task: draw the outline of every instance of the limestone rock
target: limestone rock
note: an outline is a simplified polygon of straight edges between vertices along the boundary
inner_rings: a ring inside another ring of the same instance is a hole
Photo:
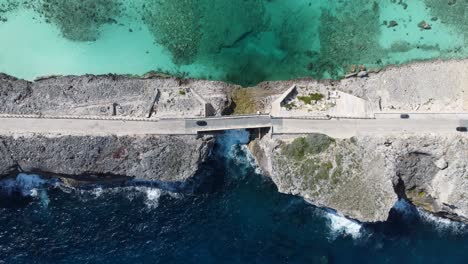
[[[443,158],[440,159],[434,162],[435,166],[441,170],[443,170],[447,168],[448,166],[448,162]]]
[[[160,110],[161,116],[182,117],[193,115],[204,115],[203,106],[196,96],[192,92],[182,97],[182,91],[186,89],[193,90],[209,104],[209,115],[220,115],[230,105],[229,91],[236,86],[220,82],[199,80],[184,80],[171,77],[156,76],[149,78],[130,77],[122,75],[109,75],[57,76],[51,76],[32,82],[22,80],[0,73],[0,114],[39,114],[53,116],[110,116],[146,118],[152,110]],[[159,116],[159,112],[153,116]]]
[[[360,71],[357,75],[357,77],[362,78],[367,77],[368,76],[368,72],[366,71]]]
[[[336,140],[323,151],[316,153],[309,152],[307,144],[296,144],[302,140],[298,140],[299,136],[285,137],[273,139],[264,138],[250,145],[260,165],[278,186],[279,191],[301,196],[315,205],[333,208],[349,217],[366,222],[384,221],[397,199],[402,198],[431,213],[454,220],[468,222],[468,137],[460,134],[442,135],[427,134],[421,135],[404,134],[392,136],[363,136],[342,140]],[[294,148],[284,146],[295,146]]]
[[[384,156],[373,151],[364,145],[353,140],[333,140],[329,146],[322,151],[312,153],[304,152],[301,145],[289,140],[269,140],[264,138],[261,142],[255,143],[265,151],[260,155],[258,150],[253,154],[257,157],[261,157],[259,163],[276,184],[280,192],[288,193],[302,196],[308,201],[318,206],[328,207],[337,210],[345,216],[366,222],[386,221],[389,211],[397,200],[397,196],[393,190],[392,177],[384,176],[385,164]],[[296,145],[297,149],[288,150],[288,146]],[[299,155],[291,155],[290,150]]]
[[[0,176],[6,176],[15,171],[38,172],[75,178],[81,175],[90,175],[105,176],[109,178],[118,178],[124,176],[142,180],[169,182],[183,182],[195,175],[200,165],[207,157],[213,145],[212,137],[198,138],[191,136],[146,136],[142,137],[92,136],[72,136],[24,134],[22,135],[0,135]]]

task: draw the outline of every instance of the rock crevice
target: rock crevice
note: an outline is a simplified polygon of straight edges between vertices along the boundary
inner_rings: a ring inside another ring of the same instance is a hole
[[[309,151],[310,145],[324,143],[316,135],[286,137],[270,139],[266,137],[251,143],[250,147],[259,165],[276,184],[280,192],[301,196],[315,205],[336,209],[345,216],[364,222],[386,221],[390,211],[399,198],[406,199],[420,208],[436,215],[468,223],[468,197],[467,192],[468,182],[466,146],[468,145],[468,138],[461,135],[438,136],[431,134],[421,135],[375,136],[362,136],[349,139],[333,140],[331,144],[317,152]]]

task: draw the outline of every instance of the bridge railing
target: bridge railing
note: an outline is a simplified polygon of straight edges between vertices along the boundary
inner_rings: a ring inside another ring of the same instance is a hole
[[[31,119],[61,119],[84,120],[95,120],[118,121],[138,121],[153,122],[157,122],[161,119],[149,118],[127,117],[117,117],[111,116],[113,117],[103,116],[72,116],[56,115],[58,116],[52,115],[20,115],[4,114],[0,114],[0,118],[8,118],[12,119],[16,118]]]

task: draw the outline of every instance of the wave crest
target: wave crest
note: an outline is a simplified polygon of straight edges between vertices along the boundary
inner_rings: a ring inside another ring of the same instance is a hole
[[[338,236],[345,235],[350,236],[354,239],[357,239],[361,237],[362,226],[360,223],[339,215],[333,212],[327,211],[325,216],[328,221],[328,226],[331,232],[331,238],[335,240]]]

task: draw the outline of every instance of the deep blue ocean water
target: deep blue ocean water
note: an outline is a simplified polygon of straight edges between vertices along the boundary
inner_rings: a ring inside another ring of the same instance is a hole
[[[468,263],[468,228],[464,225],[433,217],[417,210],[402,200],[397,203],[387,222],[376,224],[359,224],[308,204],[298,197],[280,194],[273,183],[256,172],[244,147],[237,145],[231,148],[233,137],[222,139],[215,155],[205,169],[216,177],[205,189],[196,194],[172,193],[158,188],[149,183],[130,183],[126,186],[76,189],[67,188],[53,180],[43,180],[39,176],[20,174],[16,178],[1,182],[0,211],[0,263]]]

